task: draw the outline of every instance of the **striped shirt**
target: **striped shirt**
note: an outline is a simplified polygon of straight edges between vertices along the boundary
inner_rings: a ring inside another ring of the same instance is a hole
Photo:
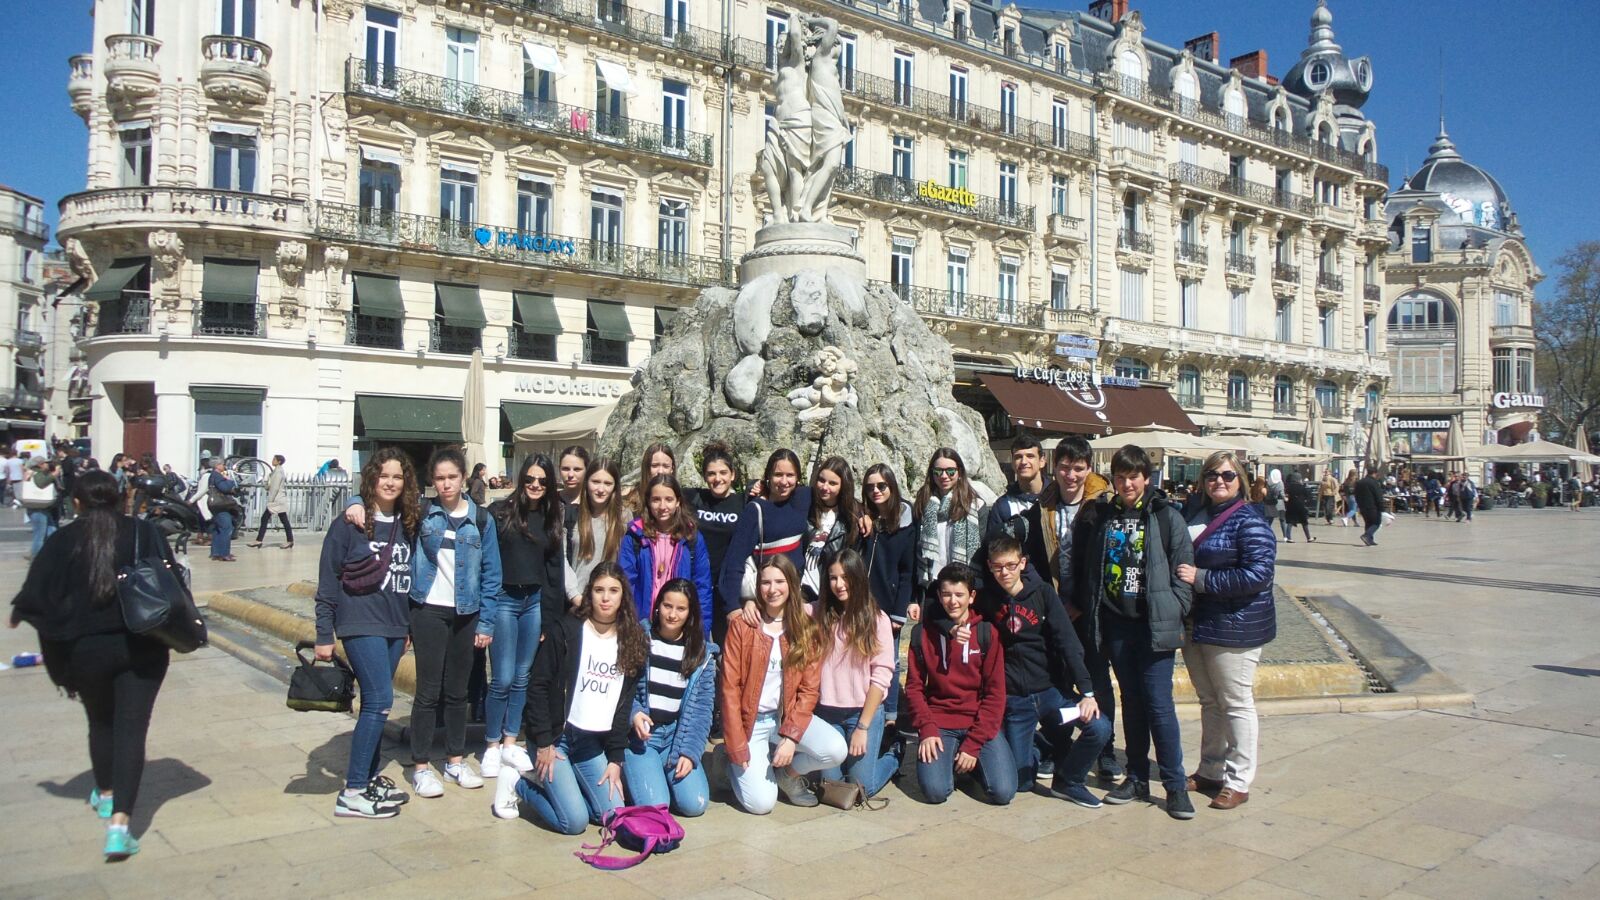
[[[652,638],[648,672],[648,703],[652,722],[657,726],[668,725],[677,719],[685,691],[687,680],[680,672],[686,643],[682,637],[674,642],[657,636]]]

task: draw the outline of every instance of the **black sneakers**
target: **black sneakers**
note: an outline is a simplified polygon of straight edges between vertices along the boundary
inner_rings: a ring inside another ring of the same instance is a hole
[[[1104,803],[1115,805],[1127,804],[1136,800],[1148,802],[1150,798],[1148,783],[1130,777],[1110,790],[1102,799]]]
[[[1194,818],[1196,813],[1186,790],[1173,791],[1169,790],[1166,799],[1166,809],[1169,816],[1179,820],[1189,820]]]

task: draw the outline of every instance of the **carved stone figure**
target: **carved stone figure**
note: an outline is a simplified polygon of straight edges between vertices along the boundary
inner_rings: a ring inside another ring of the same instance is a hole
[[[147,245],[151,253],[153,276],[163,306],[168,309],[174,308],[180,297],[180,282],[182,270],[186,260],[184,243],[175,231],[157,230],[148,234]]]
[[[790,391],[787,396],[791,405],[797,412],[796,418],[808,435],[817,436],[821,434],[824,422],[833,414],[835,408],[843,406],[855,408],[857,404],[857,395],[849,380],[859,371],[858,365],[847,357],[838,347],[827,345],[813,355],[812,363],[820,373],[809,386],[803,386]]]
[[[281,296],[286,300],[294,300],[302,283],[304,270],[307,258],[307,247],[304,242],[294,241],[281,241],[276,250],[276,261],[281,287]]]
[[[336,311],[340,309],[344,273],[348,260],[348,250],[342,246],[330,245],[324,249],[325,296],[324,305],[328,311]]]
[[[69,268],[75,278],[85,280],[86,284],[91,284],[97,279],[98,275],[88,254],[80,240],[76,238],[70,238],[67,242],[66,246]]]
[[[788,19],[787,32],[777,50],[776,100],[774,121],[769,124],[758,164],[771,205],[773,223],[828,222],[828,200],[851,133],[838,76],[838,60],[841,49],[836,20],[794,12]]]

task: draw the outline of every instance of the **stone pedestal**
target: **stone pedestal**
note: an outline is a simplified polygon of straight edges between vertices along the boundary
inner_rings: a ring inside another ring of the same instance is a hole
[[[786,277],[805,271],[835,272],[864,283],[866,276],[865,260],[854,248],[851,232],[846,228],[824,223],[785,223],[765,226],[755,233],[754,249],[740,259],[739,284],[746,284],[763,275],[776,274]]]

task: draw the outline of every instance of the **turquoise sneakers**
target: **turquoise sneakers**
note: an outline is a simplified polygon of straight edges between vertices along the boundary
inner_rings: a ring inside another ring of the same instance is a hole
[[[101,819],[109,819],[113,813],[113,797],[109,794],[102,794],[96,789],[92,789],[87,802]]]
[[[119,861],[124,860],[139,852],[140,847],[138,842],[127,829],[118,828],[108,830],[104,853],[106,861]]]

